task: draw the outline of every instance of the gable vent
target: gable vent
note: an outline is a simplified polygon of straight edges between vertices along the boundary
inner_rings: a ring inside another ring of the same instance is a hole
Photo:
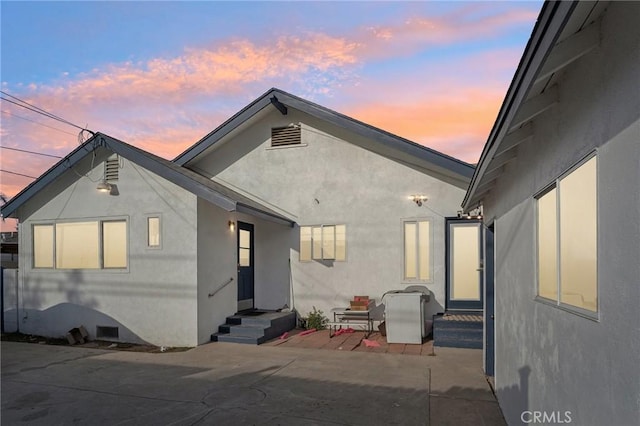
[[[118,181],[119,165],[120,160],[117,154],[114,154],[107,159],[104,164],[104,172],[105,180],[109,182]]]
[[[284,127],[272,128],[271,137],[271,146],[274,147],[297,145],[301,144],[301,125],[293,125]]]

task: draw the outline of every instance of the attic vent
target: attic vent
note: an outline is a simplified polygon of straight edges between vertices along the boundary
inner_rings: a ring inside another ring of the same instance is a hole
[[[272,128],[271,139],[271,146],[275,147],[297,145],[301,145],[301,129],[300,125],[293,125],[284,127]]]
[[[107,159],[104,164],[104,176],[106,181],[109,182],[118,181],[119,165],[119,157],[116,153]]]

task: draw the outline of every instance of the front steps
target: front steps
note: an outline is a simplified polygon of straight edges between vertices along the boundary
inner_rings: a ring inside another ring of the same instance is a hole
[[[218,333],[211,334],[211,341],[251,344],[258,345],[281,335],[285,332],[293,329],[296,325],[296,316],[295,312],[282,312],[259,310],[256,310],[244,313],[238,313],[226,318],[226,323],[219,326]]]
[[[483,349],[483,318],[481,312],[448,312],[443,315],[434,316],[433,331],[433,336],[434,346],[445,347]]]

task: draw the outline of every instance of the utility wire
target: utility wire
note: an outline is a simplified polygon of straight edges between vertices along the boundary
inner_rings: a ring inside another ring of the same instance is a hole
[[[4,149],[21,152],[30,154],[44,156],[59,159],[63,157],[44,153],[26,150],[10,147],[4,146],[0,146],[0,149]]]
[[[2,172],[15,175],[24,177],[32,179],[37,179],[36,177],[24,174],[11,171],[2,169],[0,169],[0,172]]]
[[[0,91],[1,94],[9,97],[10,99],[0,96],[0,99],[39,114],[66,124],[76,128],[80,130],[85,130],[94,133],[87,129],[77,125],[69,121],[47,111],[43,109],[29,103],[15,96],[9,94],[3,91]]]
[[[51,118],[58,120],[60,120],[69,124],[74,125],[73,123],[69,122],[61,117],[58,116],[45,110],[22,99],[3,91],[0,91],[0,93],[1,93],[21,103],[30,107]]]
[[[5,114],[10,115],[16,118],[31,122],[35,124],[55,130],[59,132],[67,134],[72,136],[76,136],[75,134],[62,130],[52,126],[47,125],[31,119],[24,117],[21,116],[11,112],[10,111],[2,110],[1,112]]]

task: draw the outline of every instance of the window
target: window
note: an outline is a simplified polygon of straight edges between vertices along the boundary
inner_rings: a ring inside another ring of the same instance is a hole
[[[33,238],[34,250],[33,254],[34,258],[34,268],[54,268],[54,229],[53,225],[33,225]]]
[[[597,312],[597,166],[596,157],[592,156],[577,167],[557,180],[552,187],[536,197],[537,217],[538,296],[551,300],[560,305],[573,307],[590,312]]]
[[[273,128],[271,130],[271,147],[278,147],[296,145],[301,145],[301,126],[298,124],[292,124],[292,125],[283,127]]]
[[[300,228],[300,261],[321,260],[327,260],[346,261],[346,225],[320,225],[318,226],[304,226]]]
[[[410,280],[428,281],[431,279],[430,266],[430,222],[427,220],[419,220],[415,221],[404,221],[404,280]]]
[[[76,269],[127,268],[128,259],[127,250],[127,224],[125,220],[105,221],[65,222],[61,223],[36,225],[33,226],[33,249],[34,257],[33,264],[35,268]]]
[[[100,267],[99,250],[99,222],[75,222],[73,223],[56,223],[55,231],[56,268],[61,269],[96,269]]]
[[[103,268],[127,268],[127,229],[125,221],[108,221],[102,223],[103,257]]]
[[[160,217],[147,217],[147,246],[151,248],[159,248],[161,239],[160,221]]]

